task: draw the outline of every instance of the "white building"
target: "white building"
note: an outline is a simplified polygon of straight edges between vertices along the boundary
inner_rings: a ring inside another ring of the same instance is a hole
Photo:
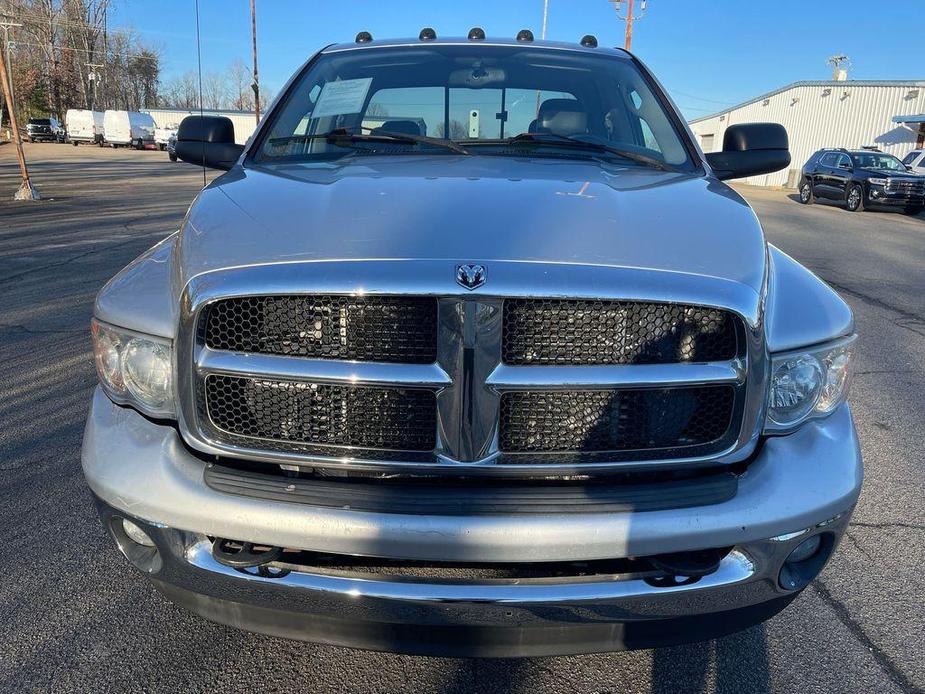
[[[235,139],[238,144],[244,144],[256,128],[256,120],[254,112],[231,110],[216,110],[204,109],[201,114],[209,116],[224,116],[230,118],[234,125]],[[143,112],[151,115],[157,127],[166,128],[173,124],[178,124],[188,115],[200,115],[200,111],[196,109],[185,109],[163,108],[161,109],[144,109]]]
[[[773,122],[782,124],[788,131],[792,162],[790,168],[779,172],[746,178],[745,182],[756,185],[795,187],[802,166],[812,153],[822,148],[835,147],[855,148],[874,147],[899,157],[925,143],[925,81],[874,81],[846,80],[842,81],[803,81],[794,83],[717,113],[690,121],[690,126],[705,153],[722,150],[724,131],[730,125],[751,122]]]

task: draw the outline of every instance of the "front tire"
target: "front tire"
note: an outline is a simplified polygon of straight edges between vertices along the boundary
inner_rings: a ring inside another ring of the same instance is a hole
[[[914,216],[922,213],[925,209],[925,205],[912,205],[904,207],[903,213],[910,216]]]
[[[799,193],[800,201],[803,205],[811,204],[815,201],[814,198],[811,181],[804,180],[800,187]]]
[[[853,184],[849,187],[846,199],[846,208],[852,212],[864,211],[865,208],[864,191],[860,184]]]
[[[171,162],[177,162],[178,158],[175,152],[169,152],[168,154]]]

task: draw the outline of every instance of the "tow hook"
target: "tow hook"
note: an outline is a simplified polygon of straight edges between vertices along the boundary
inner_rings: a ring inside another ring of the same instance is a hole
[[[282,547],[277,547],[222,538],[215,538],[212,545],[212,555],[217,562],[229,567],[239,569],[261,567],[279,559],[283,551]]]
[[[663,571],[666,575],[646,578],[647,582],[656,587],[668,587],[682,585],[686,585],[697,582],[701,577],[714,573],[719,567],[721,560],[729,550],[714,549],[658,555],[649,559],[656,569]]]

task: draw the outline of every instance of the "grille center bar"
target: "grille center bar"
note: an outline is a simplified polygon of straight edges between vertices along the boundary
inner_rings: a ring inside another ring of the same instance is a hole
[[[501,397],[488,384],[488,378],[500,362],[502,330],[502,301],[441,299],[439,303],[438,364],[450,375],[454,385],[438,394],[438,455],[450,462],[470,462],[483,461],[497,451],[497,431]]]

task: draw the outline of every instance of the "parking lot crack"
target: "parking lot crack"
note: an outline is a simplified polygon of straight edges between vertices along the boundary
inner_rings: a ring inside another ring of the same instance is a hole
[[[900,528],[914,530],[925,531],[925,524],[916,524],[901,522],[891,522],[875,523],[852,521],[849,525],[858,527],[879,529]]]
[[[848,538],[855,547],[864,557],[870,561],[874,561],[873,557],[865,550],[858,540],[847,530],[844,537]]]
[[[0,285],[6,284],[31,274],[61,267],[78,260],[99,252],[99,248],[92,248],[92,249],[76,254],[57,262],[49,263],[30,268],[17,273],[0,278]],[[138,238],[133,236],[121,242],[108,245],[105,250],[109,251],[138,242]]]
[[[905,692],[922,692],[921,688],[915,685],[892,658],[866,633],[864,629],[852,616],[849,610],[837,599],[833,596],[823,581],[818,579],[811,583],[816,592],[821,598],[833,611],[838,619],[862,645],[866,647],[880,667],[891,680]]]
[[[832,288],[841,293],[849,295],[866,302],[876,307],[893,312],[901,316],[900,320],[894,322],[897,326],[925,336],[925,318],[915,313],[893,305],[881,299],[856,289],[838,283],[826,277],[822,277]]]
[[[33,335],[46,334],[64,334],[85,333],[86,329],[33,329],[20,324],[0,324],[0,331],[11,331],[22,332]]]

